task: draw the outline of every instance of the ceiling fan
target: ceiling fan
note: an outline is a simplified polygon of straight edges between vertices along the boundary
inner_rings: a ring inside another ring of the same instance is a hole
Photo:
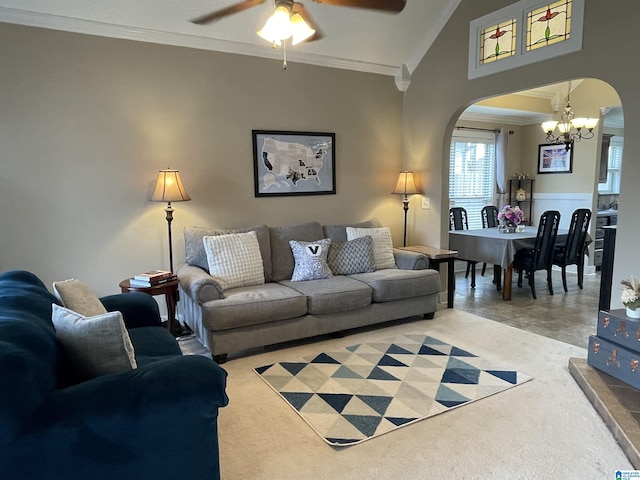
[[[406,4],[406,0],[312,0],[313,2],[321,4],[340,6],[353,7],[394,13],[398,13],[402,11]],[[191,20],[192,23],[200,25],[210,24],[227,16],[241,12],[255,6],[265,3],[268,0],[245,0],[243,1]],[[313,32],[306,39],[310,41],[319,39],[323,36],[312,20],[311,16],[302,3],[292,0],[275,0],[276,10],[283,7],[288,10],[293,22],[295,15],[299,15],[302,19]]]

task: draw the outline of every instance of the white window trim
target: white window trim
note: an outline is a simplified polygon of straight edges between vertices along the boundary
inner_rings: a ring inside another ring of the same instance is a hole
[[[567,40],[526,52],[526,32],[527,12],[554,2],[551,0],[520,0],[520,1],[474,20],[470,22],[469,43],[468,78],[473,79],[526,65],[581,50],[582,48],[584,16],[584,0],[572,0],[571,34]],[[480,35],[482,31],[491,26],[514,18],[517,20],[516,54],[485,64],[480,64]]]

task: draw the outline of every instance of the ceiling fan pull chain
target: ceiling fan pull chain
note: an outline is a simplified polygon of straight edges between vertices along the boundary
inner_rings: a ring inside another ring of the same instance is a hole
[[[286,70],[287,68],[286,48],[286,40],[284,40],[283,43],[283,70]]]

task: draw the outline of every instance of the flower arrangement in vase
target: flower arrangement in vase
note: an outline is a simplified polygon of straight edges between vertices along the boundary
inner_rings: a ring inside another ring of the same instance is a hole
[[[507,227],[507,230],[502,231],[515,232],[517,226],[520,225],[524,217],[524,212],[517,206],[505,205],[502,209],[498,214],[498,219],[503,225]]]
[[[630,280],[624,280],[620,283],[625,287],[622,292],[621,299],[626,309],[627,316],[631,318],[640,318],[640,283],[633,275]]]

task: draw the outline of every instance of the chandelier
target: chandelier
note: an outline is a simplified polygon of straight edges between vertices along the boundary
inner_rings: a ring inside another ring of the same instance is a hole
[[[571,106],[570,101],[571,82],[569,82],[566,105],[561,113],[561,119],[559,122],[554,120],[545,122],[541,125],[543,130],[546,134],[546,142],[553,143],[564,144],[567,151],[570,150],[574,142],[578,142],[582,139],[589,139],[594,137],[593,129],[597,126],[598,118],[586,118],[582,117],[576,118]],[[559,135],[553,135],[557,126]]]
[[[315,31],[305,20],[300,13],[293,11],[293,1],[289,0],[276,0],[276,9],[267,21],[262,29],[257,32],[258,35],[271,43],[274,48],[282,45],[284,58],[283,63],[283,69],[287,69],[286,52],[286,42],[290,37],[294,46],[314,35]]]

